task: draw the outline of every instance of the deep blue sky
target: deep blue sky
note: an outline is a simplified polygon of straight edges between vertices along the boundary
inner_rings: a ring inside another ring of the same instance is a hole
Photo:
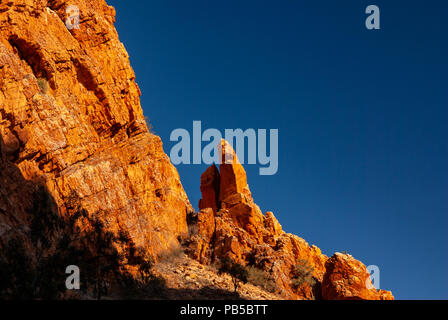
[[[448,207],[448,40],[448,3],[444,1],[338,1],[166,0],[136,1],[108,0],[117,10],[117,27],[121,40],[127,49],[142,92],[142,105],[157,134],[161,136],[167,154],[173,144],[168,138],[174,128],[191,129],[193,120],[201,120],[205,128],[256,128],[279,128],[279,172],[273,176],[259,176],[257,165],[246,166],[250,186],[256,202],[263,211],[273,211],[286,231],[297,234],[329,255],[336,251],[347,251],[367,265],[376,264],[381,268],[381,288],[392,290],[398,299],[448,299],[447,217]],[[206,165],[179,165],[178,170],[192,204],[196,206],[200,196],[200,176]],[[366,6],[374,3],[381,8],[381,31],[368,31],[364,26]]]

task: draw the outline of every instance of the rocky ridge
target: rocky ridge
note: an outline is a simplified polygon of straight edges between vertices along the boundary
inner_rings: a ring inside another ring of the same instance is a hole
[[[220,144],[221,162],[219,169],[213,164],[201,175],[201,186],[202,198],[199,203],[200,212],[189,219],[196,227],[189,244],[190,255],[205,264],[215,263],[219,259],[227,258],[242,264],[254,266],[267,272],[274,280],[281,295],[289,299],[370,299],[374,300],[393,299],[391,293],[373,288],[365,266],[348,254],[337,253],[330,258],[323,254],[319,248],[308,244],[304,239],[292,234],[285,233],[272,212],[268,212],[264,215],[254,202],[248,185],[245,171],[231,146],[224,140]],[[309,282],[298,286],[294,284],[293,280],[301,264],[313,272]]]

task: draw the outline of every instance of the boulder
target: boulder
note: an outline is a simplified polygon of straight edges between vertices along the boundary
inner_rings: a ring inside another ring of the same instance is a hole
[[[394,299],[390,291],[376,290],[373,286],[370,276],[365,265],[348,254],[336,253],[325,263],[326,272],[323,278],[322,287],[322,298],[328,300],[392,300]]]

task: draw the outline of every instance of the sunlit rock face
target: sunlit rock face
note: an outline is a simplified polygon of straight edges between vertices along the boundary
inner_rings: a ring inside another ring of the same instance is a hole
[[[0,2],[0,124],[2,163],[0,199],[0,233],[8,233],[22,225],[29,194],[37,183],[45,185],[62,214],[66,213],[67,198],[75,196],[89,213],[104,212],[106,226],[110,231],[127,230],[136,244],[155,254],[177,244],[177,237],[187,232],[186,215],[192,209],[175,169],[164,152],[160,138],[150,133],[146,125],[139,99],[140,93],[127,53],[114,28],[115,10],[102,0],[76,1],[13,0]],[[79,7],[80,19],[79,29],[69,30],[66,25],[68,4]]]
[[[394,298],[390,291],[380,290],[376,290],[373,286],[368,272],[365,266],[359,261],[355,259],[349,254],[336,253],[325,263],[326,271],[322,285],[322,295],[324,299],[333,300],[393,300]]]
[[[375,292],[364,287],[367,277],[364,266],[357,260],[336,255],[329,259],[316,247],[297,236],[285,233],[272,212],[263,213],[254,201],[247,182],[246,172],[227,142],[221,141],[221,157],[230,161],[208,168],[201,177],[202,198],[199,204],[200,211],[195,214],[183,189],[177,172],[164,152],[160,138],[149,132],[140,104],[140,92],[126,51],[120,42],[114,26],[115,11],[102,0],[10,0],[0,2],[0,249],[5,240],[29,229],[34,193],[39,186],[43,186],[60,216],[70,216],[74,198],[91,216],[97,216],[111,233],[127,232],[137,247],[154,256],[179,244],[179,238],[185,239],[189,226],[188,253],[205,265],[226,258],[264,270],[273,278],[283,297],[291,299],[343,299],[347,298],[378,299],[393,298],[389,292]],[[312,268],[312,283],[297,287],[292,283],[295,267],[304,261]],[[79,29],[67,29],[67,5],[76,5],[79,10]]]
[[[393,298],[390,292],[381,291],[377,293],[375,289],[367,289],[367,282],[369,276],[365,266],[360,262],[352,258],[340,261],[337,254],[329,259],[315,245],[311,246],[300,237],[285,233],[272,212],[263,213],[253,200],[247,181],[247,176],[234,151],[224,139],[220,144],[221,162],[219,169],[213,164],[201,176],[201,186],[202,198],[199,203],[200,211],[194,219],[195,231],[191,238],[190,247],[190,255],[202,263],[214,263],[226,257],[244,265],[252,265],[267,272],[274,281],[280,293],[285,297],[291,299],[348,299],[352,298],[369,299],[380,299]],[[299,286],[294,285],[293,279],[297,276],[296,267],[304,263],[313,271],[309,282]],[[355,285],[351,279],[359,279]],[[345,272],[340,273],[340,268],[344,268]],[[340,282],[341,277],[344,281]]]
[[[192,236],[190,246],[190,254],[196,259],[204,263],[214,263],[225,258],[229,258],[239,263],[246,265],[250,264],[266,271],[271,275],[284,297],[289,298],[300,298],[311,299],[320,297],[319,286],[304,286],[298,289],[293,287],[291,283],[294,267],[299,260],[306,259],[314,269],[313,275],[318,281],[322,280],[326,258],[317,247],[308,245],[304,240],[294,235],[285,233],[272,212],[262,213],[260,209],[255,203],[248,185],[246,173],[239,161],[234,151],[224,139],[219,148],[222,160],[219,169],[214,165],[208,168],[201,177],[201,186],[202,198],[199,204],[200,211],[197,215],[196,222],[197,233]]]

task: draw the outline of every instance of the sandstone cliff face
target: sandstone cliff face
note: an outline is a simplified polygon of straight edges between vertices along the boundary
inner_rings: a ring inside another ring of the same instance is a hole
[[[148,131],[139,101],[140,92],[124,46],[120,42],[114,27],[115,11],[102,0],[76,1],[52,0],[13,0],[0,2],[0,127],[1,143],[0,234],[4,236],[19,229],[23,224],[28,199],[34,185],[45,185],[62,214],[67,214],[66,205],[68,197],[77,197],[84,208],[92,215],[103,210],[107,228],[114,233],[119,229],[128,231],[136,245],[155,254],[177,243],[177,237],[187,231],[186,216],[191,207],[175,169],[164,152],[160,138]],[[80,29],[67,30],[66,24],[66,9],[72,3],[80,8]]]
[[[335,255],[329,259],[318,247],[310,245],[300,237],[285,233],[272,212],[268,212],[264,215],[254,202],[248,185],[245,171],[229,144],[224,139],[221,143],[222,163],[218,169],[214,164],[204,172],[201,178],[201,186],[202,198],[199,203],[200,212],[190,220],[197,230],[194,231],[190,241],[190,255],[203,263],[212,263],[225,257],[244,265],[251,265],[268,272],[274,280],[284,297],[292,299],[356,299],[393,299],[391,293],[367,288],[367,281],[370,277],[364,265],[350,256]],[[296,267],[301,264],[312,270],[312,281],[298,286],[292,281],[297,275]]]
[[[11,0],[0,2],[0,248],[5,240],[20,233],[29,227],[33,194],[39,186],[45,186],[60,215],[70,215],[73,197],[91,215],[101,218],[107,230],[116,234],[125,230],[137,247],[154,256],[178,244],[178,238],[188,233],[187,217],[192,231],[188,240],[188,253],[203,264],[209,264],[226,257],[245,265],[250,264],[269,272],[285,298],[366,299],[392,299],[391,293],[369,289],[365,285],[368,276],[363,264],[349,256],[335,255],[329,259],[317,247],[294,235],[285,233],[272,212],[263,214],[252,198],[244,169],[227,143],[223,140],[221,149],[223,164],[209,167],[201,177],[202,198],[199,204],[200,211],[195,215],[175,170],[164,152],[160,138],[149,132],[141,108],[139,98],[140,92],[126,52],[113,26],[115,11],[102,0]],[[312,269],[312,283],[298,286],[293,284],[297,263],[305,261]],[[68,30],[65,23],[68,4],[76,5],[80,10],[80,29]]]

